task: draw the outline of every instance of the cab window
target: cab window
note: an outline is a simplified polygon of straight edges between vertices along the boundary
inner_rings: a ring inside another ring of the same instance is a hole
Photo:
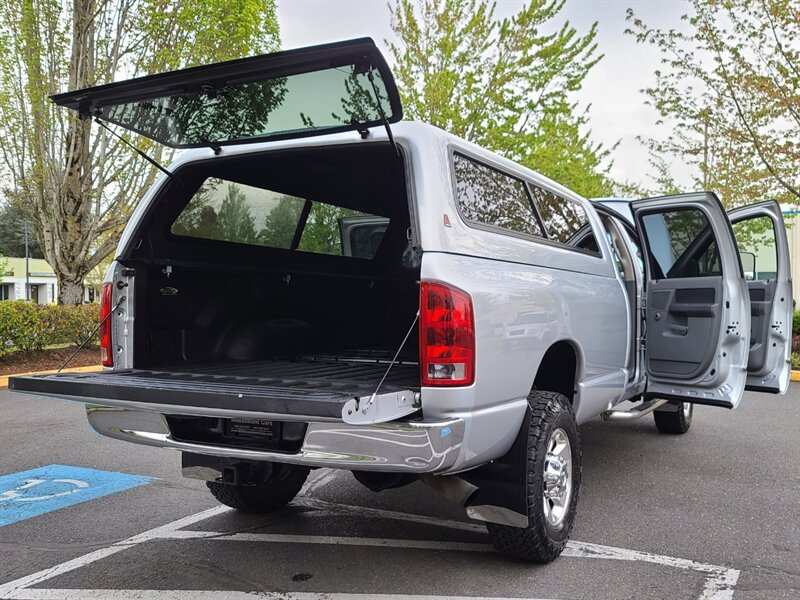
[[[651,253],[651,266],[655,279],[717,276],[722,273],[717,245],[707,217],[703,212],[697,209],[682,209],[648,214],[642,216],[642,223]]]

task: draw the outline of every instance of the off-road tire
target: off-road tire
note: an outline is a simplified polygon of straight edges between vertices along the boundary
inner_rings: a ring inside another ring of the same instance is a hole
[[[549,563],[560,555],[567,543],[574,521],[579,495],[581,475],[581,452],[578,432],[571,404],[565,396],[557,392],[533,391],[528,398],[531,413],[527,449],[527,492],[529,516],[529,526],[521,528],[487,522],[487,528],[495,546],[500,552],[527,561],[537,563]],[[554,529],[546,520],[543,505],[544,479],[544,461],[551,432],[559,428],[565,432],[570,443],[572,463],[572,493],[560,528]]]
[[[671,401],[671,404],[677,404],[679,410],[675,411],[660,411],[656,410],[653,412],[655,424],[659,432],[667,434],[685,434],[689,429],[691,424],[693,412],[693,404],[688,404],[689,410],[687,415],[683,407],[686,403]]]
[[[242,512],[251,513],[267,513],[278,509],[286,505],[295,497],[302,487],[309,473],[309,468],[293,465],[274,465],[277,472],[268,482],[252,485],[235,485],[216,482],[207,482],[208,487],[215,498],[221,503]]]

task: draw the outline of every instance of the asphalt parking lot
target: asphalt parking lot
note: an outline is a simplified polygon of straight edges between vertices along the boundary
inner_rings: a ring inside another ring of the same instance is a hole
[[[0,481],[14,481],[15,474],[55,464],[139,476],[112,492],[0,526],[0,599],[71,599],[127,598],[164,600],[262,598],[296,600],[421,597],[554,598],[774,599],[800,597],[800,386],[794,383],[786,397],[748,393],[737,411],[697,407],[691,431],[683,437],[658,435],[650,417],[627,423],[592,422],[580,428],[584,455],[583,487],[577,522],[568,550],[553,564],[538,567],[514,561],[493,552],[485,530],[419,484],[376,494],[364,489],[347,472],[315,471],[298,499],[286,509],[267,516],[241,515],[219,506],[201,482],[181,478],[179,453],[130,445],[95,435],[86,423],[81,405],[48,401],[0,390]],[[79,484],[70,478],[44,482],[54,497]],[[21,501],[22,493],[0,488],[0,504]],[[68,496],[74,499],[93,490],[93,484]]]

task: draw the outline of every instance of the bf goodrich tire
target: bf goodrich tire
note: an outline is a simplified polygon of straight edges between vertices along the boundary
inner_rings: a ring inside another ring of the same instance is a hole
[[[276,473],[273,478],[264,483],[253,485],[234,485],[215,482],[207,482],[207,486],[216,499],[221,503],[242,512],[255,513],[264,513],[276,510],[286,505],[295,497],[302,487],[309,473],[309,468],[293,465],[275,465]]]
[[[497,549],[510,556],[536,563],[547,563],[558,557],[565,547],[573,526],[578,500],[581,477],[581,453],[579,437],[571,404],[565,396],[556,392],[533,391],[528,398],[531,411],[530,427],[528,432],[526,492],[528,500],[529,520],[528,527],[524,528],[488,523],[487,528]]]
[[[671,402],[671,404],[676,405],[678,409],[677,411],[653,411],[656,428],[662,433],[673,434],[685,434],[689,429],[691,424],[694,404],[682,402]]]

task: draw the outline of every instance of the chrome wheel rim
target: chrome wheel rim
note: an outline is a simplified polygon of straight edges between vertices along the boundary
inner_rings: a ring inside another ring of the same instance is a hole
[[[694,404],[688,402],[684,402],[682,408],[684,417],[687,419],[691,418],[692,413]]]
[[[571,446],[566,432],[560,428],[556,428],[551,434],[548,440],[544,464],[543,491],[543,506],[545,519],[550,526],[556,529],[562,529],[569,509],[572,492],[572,465]]]

